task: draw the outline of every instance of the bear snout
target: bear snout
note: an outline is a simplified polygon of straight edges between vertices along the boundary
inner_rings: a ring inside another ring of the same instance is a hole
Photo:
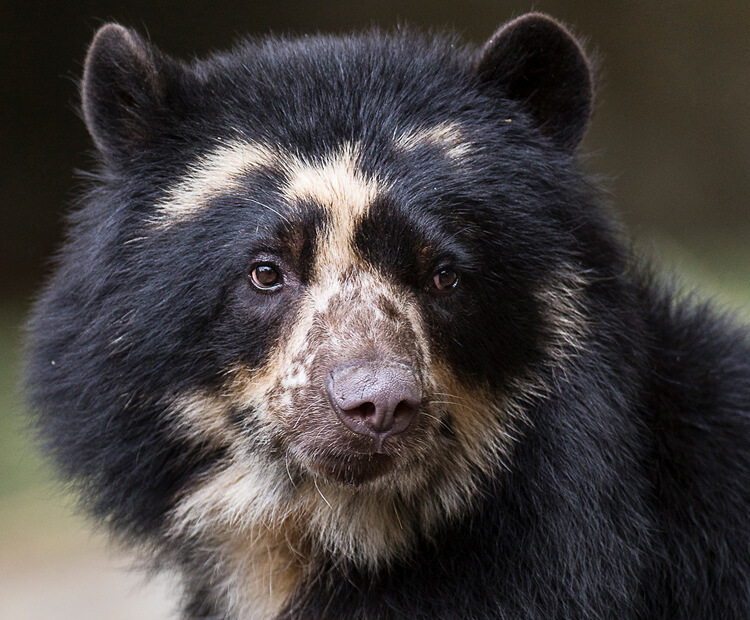
[[[379,453],[386,438],[406,431],[418,413],[421,400],[421,388],[413,368],[409,365],[398,362],[362,361],[336,367],[329,375],[326,384],[326,391],[332,408],[342,423],[350,430],[357,434],[373,438],[376,443],[375,450]]]

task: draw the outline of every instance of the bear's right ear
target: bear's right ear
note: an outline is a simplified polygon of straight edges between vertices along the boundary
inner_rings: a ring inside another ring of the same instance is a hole
[[[500,96],[516,100],[532,118],[539,130],[565,151],[573,151],[582,138],[591,113],[593,101],[593,79],[591,65],[578,41],[564,26],[549,16],[530,12],[502,26],[483,47],[475,61],[475,73],[481,86]]]
[[[144,41],[133,31],[117,24],[107,24],[98,30],[88,51],[81,88],[83,116],[88,129],[98,149],[108,162],[126,159],[133,156],[148,138],[158,111],[164,106],[167,73],[175,63]]]

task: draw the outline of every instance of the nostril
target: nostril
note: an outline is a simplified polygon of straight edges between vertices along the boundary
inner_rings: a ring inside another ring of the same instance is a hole
[[[376,412],[376,407],[374,403],[370,402],[366,402],[354,407],[347,409],[341,409],[348,415],[357,417],[364,421],[375,416]]]
[[[411,401],[404,400],[398,403],[394,411],[393,415],[395,419],[409,417],[414,416],[417,410],[418,404]]]
[[[382,363],[365,362],[336,368],[329,376],[326,387],[331,405],[341,422],[353,432],[377,438],[381,443],[386,437],[405,431],[410,425],[417,414],[421,398],[421,390],[413,370],[409,365],[398,363]]]

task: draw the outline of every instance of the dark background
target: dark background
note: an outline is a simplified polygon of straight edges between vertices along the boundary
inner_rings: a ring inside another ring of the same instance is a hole
[[[267,2],[212,0],[109,2],[0,0],[0,353],[0,606],[8,618],[71,620],[161,620],[167,616],[175,590],[162,582],[139,588],[140,578],[121,569],[129,564],[119,556],[106,555],[102,538],[91,538],[91,527],[71,515],[70,503],[24,431],[24,408],[18,391],[21,329],[29,301],[42,282],[48,258],[61,239],[62,214],[73,206],[77,188],[72,171],[90,167],[92,146],[77,112],[77,83],[88,43],[98,26],[112,19],[138,29],[166,52],[185,58],[226,47],[242,34],[340,32],[375,24],[387,27],[403,21],[427,27],[454,27],[467,40],[481,45],[501,23],[531,9],[545,11],[574,26],[600,60],[602,72],[593,122],[581,148],[583,167],[604,179],[609,200],[628,225],[639,253],[651,254],[669,270],[681,272],[686,289],[698,286],[750,319],[750,0],[621,0],[595,3],[590,0],[491,1],[487,0],[346,0]]]

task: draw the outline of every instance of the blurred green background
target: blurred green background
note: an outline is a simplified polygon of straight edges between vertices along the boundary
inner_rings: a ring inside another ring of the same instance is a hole
[[[54,482],[51,471],[34,450],[24,428],[23,404],[18,389],[22,323],[30,300],[43,279],[48,258],[61,237],[61,216],[72,204],[77,190],[72,171],[89,167],[91,145],[76,112],[77,85],[87,44],[98,25],[112,19],[141,30],[164,50],[181,57],[206,54],[244,34],[338,32],[375,24],[390,26],[403,21],[428,27],[454,27],[469,41],[482,42],[503,22],[530,9],[545,11],[574,26],[602,65],[595,117],[581,149],[585,168],[604,177],[610,200],[627,225],[640,252],[657,257],[668,271],[680,273],[687,288],[698,287],[750,319],[750,1],[721,0],[710,3],[696,0],[627,0],[594,4],[580,0],[540,1],[438,0],[292,1],[275,3],[183,0],[138,2],[17,2],[0,2],[0,128],[0,219],[0,559],[0,619],[166,618],[171,605],[169,581],[150,582],[124,570],[128,563],[122,555],[105,549],[104,538],[72,513],[70,499]]]

